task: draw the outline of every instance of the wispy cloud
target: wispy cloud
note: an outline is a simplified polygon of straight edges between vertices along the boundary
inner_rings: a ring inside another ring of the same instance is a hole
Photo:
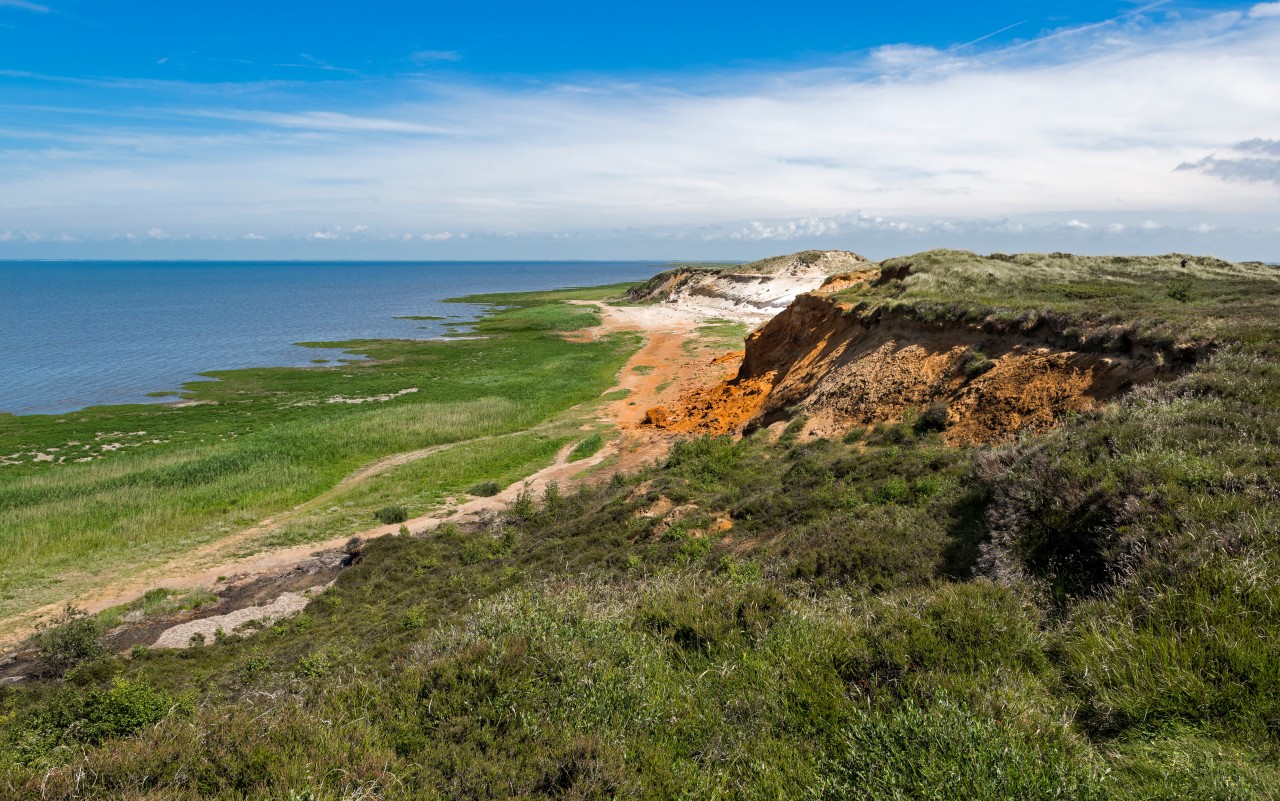
[[[461,60],[462,56],[459,52],[451,50],[420,50],[412,53],[408,56],[409,61],[419,64],[423,64],[437,62],[457,62]]]
[[[26,11],[38,13],[50,13],[51,9],[47,6],[23,0],[0,0],[0,8],[13,8]]]
[[[301,53],[299,56],[303,63],[278,63],[273,66],[300,69],[311,69],[348,74],[354,76],[361,76],[360,71],[350,68],[336,66],[325,61],[305,53]]]
[[[441,135],[459,133],[459,129],[399,119],[355,116],[336,111],[309,111],[292,113],[227,109],[197,109],[177,112],[186,115],[239,121],[267,126],[323,131]]]
[[[1035,229],[1046,236],[1111,237],[1120,245],[1182,235],[1203,224],[1223,231],[1274,227],[1267,214],[1277,200],[1276,110],[1280,105],[1273,54],[1280,51],[1280,17],[1267,2],[1242,12],[1158,22],[1141,10],[1098,26],[1059,31],[1014,47],[949,51],[912,47],[883,48],[851,64],[818,68],[594,80],[520,86],[417,77],[204,87],[173,82],[27,76],[28,80],[84,82],[86,97],[118,91],[133,118],[46,112],[24,114],[21,139],[0,139],[0,213],[11,230],[62,231],[86,238],[154,228],[246,242],[245,230],[277,242],[405,242],[441,250],[500,240],[486,230],[549,239],[569,231],[632,231],[624,236],[741,246],[850,237],[916,242],[935,236],[1013,237]]]

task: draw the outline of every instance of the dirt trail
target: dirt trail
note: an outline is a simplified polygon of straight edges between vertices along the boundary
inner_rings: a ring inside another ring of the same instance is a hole
[[[620,330],[643,333],[645,341],[620,372],[618,383],[605,394],[627,389],[626,397],[603,404],[598,419],[617,428],[618,436],[590,458],[568,462],[573,443],[560,450],[553,464],[489,497],[447,502],[442,508],[404,523],[412,534],[422,534],[450,521],[461,523],[501,512],[525,489],[537,496],[554,480],[567,492],[591,477],[586,474],[609,458],[614,469],[633,470],[667,452],[673,435],[642,425],[647,410],[700,385],[716,383],[737,369],[737,357],[725,360],[723,350],[699,340],[695,329],[713,314],[664,306],[615,306],[583,302],[600,308],[602,325],[576,333],[577,337],[594,339]],[[341,493],[388,470],[476,440],[468,440],[387,456],[358,469],[327,491],[291,509],[272,516],[158,566],[70,600],[86,611],[95,612],[129,602],[158,585],[177,590],[217,586],[220,577],[233,581],[287,571],[311,559],[315,553],[342,548],[352,536],[368,539],[399,533],[401,524],[382,525],[339,537],[237,557],[231,555],[236,548],[274,530],[290,518],[321,505]],[[57,613],[65,604],[65,600],[0,622],[0,645],[14,643],[31,634],[37,621]],[[494,439],[527,432],[522,431],[485,438]]]

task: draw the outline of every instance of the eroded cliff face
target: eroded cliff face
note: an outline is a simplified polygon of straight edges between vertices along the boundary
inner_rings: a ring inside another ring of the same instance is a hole
[[[663,273],[629,293],[629,299],[642,302],[655,300],[712,316],[719,315],[756,324],[763,322],[784,310],[800,294],[819,289],[832,275],[872,266],[871,262],[856,254],[844,251],[808,251],[730,268],[708,269],[677,269]]]
[[[863,313],[840,304],[828,294],[858,282],[895,280],[871,269],[830,279],[822,290],[802,295],[748,338],[741,367],[732,379],[688,393],[675,404],[650,410],[646,424],[683,434],[725,434],[766,425],[801,413],[809,417],[805,430],[819,436],[839,436],[853,426],[902,422],[933,407],[936,415],[945,407],[944,439],[952,445],[993,443],[1012,438],[1022,430],[1046,430],[1068,413],[1092,410],[1136,385],[1175,375],[1192,362],[1131,348],[1124,352],[1088,352],[1072,347],[1050,326],[1032,330],[989,322],[926,322],[895,312]]]

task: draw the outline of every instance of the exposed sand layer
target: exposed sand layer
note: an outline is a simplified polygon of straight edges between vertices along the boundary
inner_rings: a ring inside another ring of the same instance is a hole
[[[863,316],[824,296],[860,281],[884,280],[877,270],[866,270],[828,280],[827,291],[803,295],[748,338],[744,360],[738,374],[716,385],[694,389],[675,401],[649,410],[645,419],[652,428],[683,434],[723,434],[772,423],[798,413],[807,415],[806,435],[837,436],[855,425],[901,422],[936,404],[945,405],[945,440],[952,445],[993,443],[1008,439],[1025,430],[1037,431],[1052,427],[1064,414],[1091,410],[1137,384],[1175,375],[1181,369],[1165,365],[1151,353],[1086,353],[1057,346],[1051,336],[995,330],[964,322],[928,323],[892,314]]]
[[[720,270],[698,270],[678,269],[662,274],[633,292],[630,297],[639,301],[661,301],[659,308],[672,309],[679,316],[697,315],[706,318],[725,318],[755,326],[766,321],[785,309],[798,295],[821,288],[833,273],[845,273],[871,265],[864,257],[845,251],[810,252]]]

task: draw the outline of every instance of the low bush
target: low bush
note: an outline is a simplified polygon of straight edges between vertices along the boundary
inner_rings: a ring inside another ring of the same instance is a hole
[[[989,358],[979,350],[972,350],[967,357],[962,366],[962,370],[967,378],[972,379],[976,378],[989,371],[995,366],[995,362]]]
[[[490,480],[475,484],[467,490],[468,494],[478,497],[490,497],[499,493],[502,488],[498,482]]]
[[[31,641],[37,652],[39,662],[47,672],[60,676],[73,666],[105,654],[106,650],[101,638],[102,630],[99,620],[69,603],[60,614],[47,623],[42,623]]]
[[[948,419],[948,404],[941,402],[929,405],[914,422],[913,427],[916,434],[924,434],[946,430]]]
[[[400,505],[391,505],[378,509],[374,514],[375,518],[381,523],[386,525],[402,523],[408,520],[409,515],[407,509]]]
[[[68,685],[50,696],[45,704],[21,717],[19,727],[9,733],[17,737],[9,743],[11,753],[24,763],[39,762],[59,747],[78,744],[97,745],[110,738],[131,734],[164,718],[175,704],[174,698],[143,681],[116,677],[108,687],[86,689]]]

